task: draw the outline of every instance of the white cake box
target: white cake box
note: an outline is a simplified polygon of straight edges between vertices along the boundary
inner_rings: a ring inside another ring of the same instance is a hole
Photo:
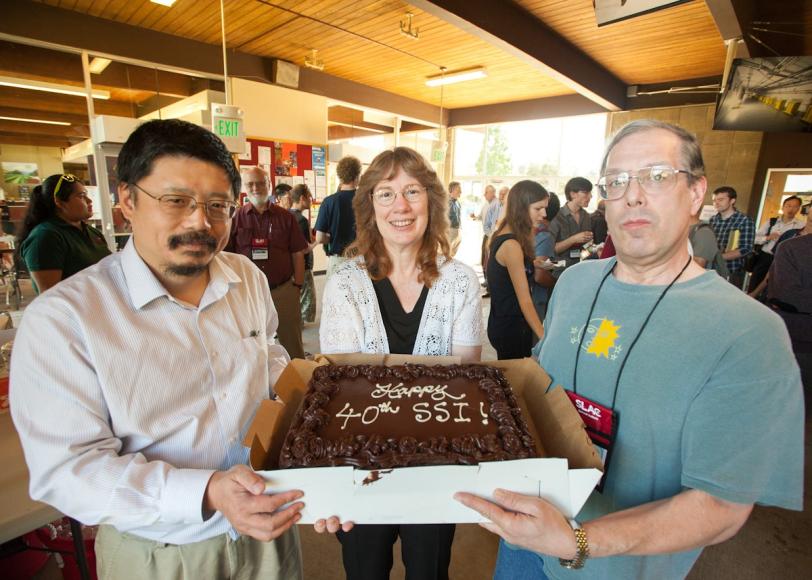
[[[250,448],[250,466],[266,479],[268,491],[272,493],[295,489],[305,491],[301,524],[311,524],[318,519],[336,515],[343,521],[359,523],[478,523],[486,520],[453,499],[454,492],[466,491],[489,499],[497,487],[546,499],[571,518],[576,516],[601,477],[600,460],[573,405],[560,387],[545,393],[551,379],[532,359],[483,362],[503,370],[528,418],[539,445],[542,458],[482,463],[475,466],[431,466],[369,471],[348,466],[293,469],[277,469],[277,462],[286,433],[302,401],[314,369],[321,364],[402,364],[406,362],[429,364],[451,364],[459,361],[452,357],[436,358],[390,355],[318,355],[314,361],[295,359],[285,370],[275,386],[279,400],[263,401],[243,443]]]

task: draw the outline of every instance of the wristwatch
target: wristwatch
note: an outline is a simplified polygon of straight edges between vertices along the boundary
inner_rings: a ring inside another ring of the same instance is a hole
[[[568,521],[574,532],[576,540],[576,554],[574,558],[570,559],[559,559],[559,562],[562,567],[569,569],[582,569],[589,556],[589,546],[587,536],[585,530],[574,520]]]

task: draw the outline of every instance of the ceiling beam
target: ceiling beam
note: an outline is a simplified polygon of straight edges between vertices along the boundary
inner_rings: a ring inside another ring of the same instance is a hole
[[[749,58],[754,49],[758,53],[758,48],[752,39],[745,34],[750,25],[753,14],[754,2],[750,0],[704,0],[724,41],[740,38],[745,42],[738,47],[737,58]]]
[[[6,107],[21,108],[40,111],[58,111],[76,115],[87,115],[87,106],[85,97],[57,94],[0,86],[0,106]],[[96,114],[103,114],[130,117],[134,117],[134,106],[128,102],[94,99],[94,107]]]
[[[366,130],[358,127],[349,127],[337,125],[328,126],[328,140],[333,141],[342,139],[346,139],[369,136],[379,136],[383,133]],[[390,134],[392,131],[390,127]]]
[[[32,146],[51,147],[66,148],[73,144],[69,139],[63,136],[52,136],[54,137],[35,135],[22,135],[18,133],[7,133],[0,131],[0,149],[5,145],[17,145]],[[76,141],[80,141],[78,138]]]
[[[77,124],[88,125],[88,120],[87,115],[78,115],[66,114],[61,112],[48,110],[38,110],[27,108],[23,108],[0,106],[0,116],[19,118],[34,118],[43,120],[65,122],[73,124]]]
[[[222,80],[223,70],[223,54],[221,45],[212,45],[184,38],[50,6],[43,3],[20,0],[3,0],[3,13],[0,19],[0,35],[6,35],[6,40],[28,39],[48,44],[56,48],[78,51],[83,50],[132,64],[157,65],[165,70]],[[341,101],[351,98],[355,104],[429,122],[437,122],[440,117],[440,108],[433,105],[310,69],[300,68],[299,90]],[[265,82],[272,82],[272,59],[227,49],[229,75]]]
[[[62,126],[36,123],[12,121],[4,120],[0,119],[0,131],[9,134],[13,133],[37,135],[58,136],[71,136],[81,138],[90,138],[90,133],[88,125],[80,125]]]
[[[456,109],[450,110],[449,126],[467,126],[506,122],[533,120],[607,112],[604,107],[580,95],[561,96]]]
[[[410,4],[463,30],[529,63],[540,71],[608,110],[615,111],[625,109],[626,87],[623,82],[532,14],[513,2],[501,2],[497,5],[491,0],[410,0]]]

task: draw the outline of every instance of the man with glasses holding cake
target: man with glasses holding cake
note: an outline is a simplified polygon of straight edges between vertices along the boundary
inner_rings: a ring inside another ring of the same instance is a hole
[[[65,280],[30,304],[15,340],[11,381],[11,410],[30,471],[30,495],[87,524],[101,524],[95,543],[99,578],[302,578],[298,536],[291,528],[299,519],[301,491],[265,495],[265,481],[246,466],[247,454],[241,442],[261,400],[266,399],[289,357],[273,340],[278,320],[264,275],[245,257],[221,252],[228,239],[241,178],[224,144],[206,129],[178,120],[144,122],[129,138],[118,157],[118,193],[123,214],[131,222],[133,235],[124,250]]]
[[[550,502],[497,489],[493,502],[462,493],[458,499],[491,520],[486,527],[502,537],[495,578],[685,578],[704,547],[732,538],[746,521],[755,503],[802,510],[804,417],[800,378],[785,327],[776,315],[690,259],[687,240],[691,217],[699,211],[707,187],[701,153],[695,137],[677,126],[644,119],[625,125],[611,140],[602,164],[599,191],[606,204],[606,220],[617,250],[616,259],[588,261],[572,267],[561,276],[548,307],[539,360],[554,382],[567,390],[576,407],[600,410],[604,421],[590,425],[604,436],[592,438],[605,461],[601,491],[594,492],[574,521],[568,521]]]

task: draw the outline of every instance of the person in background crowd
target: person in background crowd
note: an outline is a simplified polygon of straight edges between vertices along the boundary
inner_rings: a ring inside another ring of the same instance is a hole
[[[600,191],[606,202],[606,218],[617,252],[616,259],[584,262],[563,273],[549,303],[539,361],[553,381],[580,399],[583,419],[610,436],[601,493],[592,493],[576,521],[569,522],[555,506],[539,498],[496,489],[494,503],[468,493],[455,496],[490,521],[485,526],[502,537],[494,578],[623,579],[685,579],[704,546],[720,543],[736,535],[757,503],[799,510],[803,509],[804,425],[800,377],[784,326],[775,314],[698,265],[689,257],[687,239],[691,216],[699,211],[707,188],[700,146],[695,137],[681,128],[658,121],[642,120],[625,125],[611,140],[601,166]],[[601,422],[589,412],[599,406]]]
[[[304,253],[308,245],[294,216],[279,205],[270,203],[267,176],[260,167],[252,167],[243,173],[249,182],[259,184],[248,196],[249,203],[243,204],[234,216],[226,250],[247,256],[265,274],[279,318],[277,331],[280,344],[286,349],[292,358],[304,358],[302,338],[302,322],[300,314],[300,291],[304,282],[305,261]]]
[[[218,137],[198,126],[179,120],[153,120],[138,126],[123,146],[117,160],[119,201],[133,234],[124,249],[64,281],[29,305],[15,339],[11,376],[11,413],[30,471],[30,495],[87,524],[101,524],[95,543],[98,577],[134,580],[221,578],[301,579],[302,567],[297,531],[302,491],[267,494],[264,479],[245,465],[249,455],[241,440],[261,401],[268,398],[289,357],[273,340],[278,320],[263,274],[245,257],[219,251],[226,245],[241,178],[230,154]]]
[[[497,198],[498,204],[497,202],[496,210],[497,216],[495,220],[493,225],[494,229],[497,228],[506,214],[507,199],[509,192],[510,188],[508,186],[504,186],[499,189]]]
[[[713,204],[718,213],[711,217],[710,222],[716,236],[719,247],[726,262],[730,283],[741,290],[743,286],[745,273],[745,259],[752,250],[755,236],[755,228],[753,220],[736,209],[737,192],[733,187],[723,186],[714,190],[713,199]]]
[[[549,231],[549,225],[560,210],[560,201],[555,193],[550,193],[547,207],[545,211],[546,216],[536,230],[534,239],[535,251],[534,265],[538,267],[535,273],[534,281],[531,285],[531,293],[539,320],[543,321],[545,317],[547,302],[557,279],[554,270],[541,269],[540,264],[548,260],[555,261],[554,240]],[[538,342],[541,337],[534,334],[534,342]]]
[[[360,162],[356,157],[346,156],[339,161],[336,171],[340,184],[337,192],[325,198],[320,206],[315,227],[317,243],[324,244],[325,252],[328,257],[327,279],[328,279],[345,260],[343,256],[344,250],[352,244],[356,236],[356,222],[353,207],[353,201],[362,167]]]
[[[586,209],[591,199],[592,183],[583,177],[576,177],[569,180],[565,186],[565,196],[567,201],[550,225],[550,231],[556,241],[555,248],[557,257],[566,261],[566,268],[580,262],[581,247],[593,240],[591,218]]]
[[[459,200],[461,193],[461,186],[459,182],[453,181],[448,185],[449,203],[449,208],[448,217],[450,226],[449,229],[449,241],[451,250],[451,258],[455,255],[459,247],[461,240],[460,236],[461,216],[461,208]]]
[[[698,214],[691,216],[691,225],[689,231],[689,240],[693,254],[693,260],[700,266],[706,269],[715,271],[721,276],[727,280],[728,273],[726,263],[719,248],[713,229],[710,225],[699,220]]]
[[[767,294],[769,303],[784,320],[792,342],[793,351],[800,367],[805,394],[805,407],[808,422],[812,411],[812,222],[808,220],[797,236],[782,243],[775,248],[775,257],[770,268]]]
[[[533,335],[543,337],[543,328],[531,296],[530,287],[535,278],[534,230],[542,224],[549,201],[549,194],[539,183],[529,180],[524,180],[515,184],[509,193],[506,216],[492,236],[487,276],[491,297],[491,306],[488,321],[488,337],[497,352],[498,360],[529,357],[533,346]],[[539,268],[539,276],[547,276],[547,272]]]
[[[483,238],[481,248],[481,262],[483,274],[486,278],[483,286],[487,287],[487,279],[486,275],[489,250],[488,245],[494,226],[494,222],[489,217],[493,214],[492,210],[498,202],[496,199],[496,191],[494,186],[489,184],[485,188],[483,194],[484,201],[480,209],[478,218],[482,222]]]
[[[596,244],[601,244],[605,242],[608,232],[605,216],[605,200],[600,200],[595,211],[590,216],[592,225],[593,243]]]
[[[292,190],[292,186],[286,183],[279,183],[274,188],[272,197],[269,203],[275,204],[284,209],[291,209],[291,198],[290,194]]]
[[[442,185],[428,162],[412,149],[398,147],[377,155],[362,177],[353,203],[358,227],[358,237],[347,253],[353,258],[341,266],[327,281],[324,293],[320,332],[321,353],[391,353],[430,356],[459,356],[464,363],[479,362],[482,340],[481,303],[477,276],[471,268],[451,258],[447,234],[448,199]],[[342,547],[344,567],[348,580],[382,580],[388,578],[392,565],[392,546],[400,535],[406,576],[423,580],[447,580],[455,525],[362,525],[338,534]],[[336,532],[339,522],[328,523],[326,529]]]
[[[750,290],[756,288],[767,274],[771,265],[777,243],[782,234],[789,230],[804,228],[805,221],[798,217],[802,202],[799,197],[794,195],[786,198],[782,205],[782,213],[780,217],[774,217],[765,222],[755,235],[755,244],[762,246],[757,250],[752,269],[752,275],[750,281]]]
[[[304,252],[305,269],[302,288],[300,294],[301,315],[303,323],[311,323],[315,321],[316,305],[316,295],[314,279],[312,274],[313,266],[313,257],[312,250],[317,244],[312,238],[309,221],[304,216],[302,212],[310,209],[312,197],[308,187],[304,184],[297,184],[291,191],[290,195],[291,203],[291,212],[295,217],[302,233],[308,245]]]
[[[75,176],[68,174],[57,174],[47,177],[42,184],[34,187],[20,233],[16,241],[16,246],[31,275],[35,291],[42,293],[67,278],[95,263],[111,253],[101,232],[86,222],[93,216],[92,202],[84,185]]]

